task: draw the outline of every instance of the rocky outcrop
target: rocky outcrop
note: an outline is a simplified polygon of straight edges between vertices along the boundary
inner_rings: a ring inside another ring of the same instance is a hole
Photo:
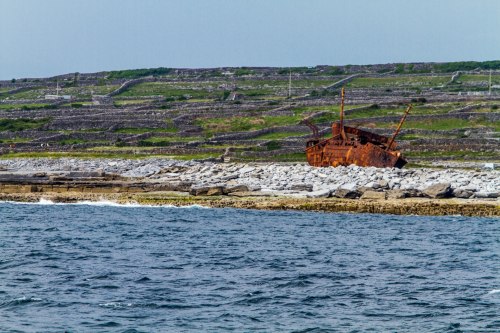
[[[452,194],[451,184],[449,183],[439,183],[430,186],[425,189],[424,189],[423,193],[429,197],[432,198],[443,198],[450,197]]]
[[[93,182],[92,186],[104,188],[112,186],[112,182],[120,182],[119,188],[125,191],[128,186],[133,191],[143,191],[160,190],[188,192],[195,196],[222,195],[245,193],[303,198],[322,198],[333,197],[355,199],[359,198],[368,199],[397,199],[417,197],[426,197],[434,199],[453,197],[468,199],[478,198],[495,200],[500,194],[500,172],[495,170],[480,171],[449,169],[386,169],[370,167],[362,168],[358,166],[318,168],[303,164],[253,163],[230,163],[179,161],[159,158],[138,160],[104,159],[87,160],[73,159],[23,159],[1,160],[0,168],[0,185],[54,185],[89,184]]]

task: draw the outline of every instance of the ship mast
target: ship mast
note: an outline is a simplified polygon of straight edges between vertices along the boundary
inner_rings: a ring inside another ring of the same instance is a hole
[[[386,150],[389,150],[391,147],[403,124],[406,118],[413,106],[410,104],[406,110],[395,132],[391,138],[387,146]]]
[[[344,123],[343,125],[344,119],[344,103],[345,91],[344,87],[342,87],[341,94],[341,100],[340,119],[340,133],[343,140],[346,141],[347,139],[344,128]]]

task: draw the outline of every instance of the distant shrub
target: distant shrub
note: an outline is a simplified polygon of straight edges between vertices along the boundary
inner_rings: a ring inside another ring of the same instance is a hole
[[[85,143],[85,140],[77,139],[63,139],[65,140],[60,140],[58,143],[61,145],[74,145],[78,144]]]
[[[255,72],[252,70],[248,68],[244,68],[244,67],[236,70],[234,74],[237,76],[241,76],[254,74]]]
[[[418,97],[420,98],[412,98],[411,101],[413,103],[422,103],[422,104],[427,102],[427,99],[423,97]]]
[[[280,149],[282,146],[282,145],[279,141],[273,140],[268,142],[267,141],[266,147],[268,151]]]
[[[341,75],[345,73],[340,67],[335,66],[331,66],[326,72],[327,75]]]
[[[0,131],[19,131],[38,128],[42,126],[47,123],[51,119],[47,118],[37,119],[21,118],[16,119],[0,119]]]
[[[405,72],[405,64],[397,64],[395,69],[395,73],[396,73],[400,74]]]
[[[13,77],[11,80],[11,83],[15,83],[16,81],[15,77],[14,79]]]
[[[496,61],[491,61],[477,62],[473,61],[459,62],[453,62],[438,64],[434,64],[434,70],[438,72],[454,72],[462,70],[464,71],[477,69],[477,68],[485,70],[492,69],[500,69],[500,61],[498,60]]]
[[[115,71],[109,72],[108,78],[113,79],[130,79],[148,76],[155,76],[166,75],[170,73],[173,69],[169,68],[160,67],[158,68],[140,69]]]
[[[391,72],[391,69],[387,68],[384,68],[377,70],[377,74],[378,73],[382,74]]]
[[[230,96],[231,92],[226,90],[226,91],[223,92],[223,95],[221,100],[228,100],[226,99]]]
[[[80,108],[84,105],[81,103],[71,103],[71,107],[76,108]]]
[[[499,108],[498,105],[494,104],[496,105],[492,105],[491,108],[493,110],[497,110]]]

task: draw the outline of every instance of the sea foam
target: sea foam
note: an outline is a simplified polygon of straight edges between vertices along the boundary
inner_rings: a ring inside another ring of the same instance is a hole
[[[37,202],[27,202],[5,201],[0,201],[0,204],[5,203],[23,205],[42,205],[46,206],[55,205],[81,205],[103,207],[110,207],[133,208],[167,208],[190,209],[209,209],[212,207],[208,207],[196,204],[183,206],[177,206],[168,204],[166,205],[156,205],[140,204],[136,202],[119,203],[112,201],[108,200],[104,200],[94,201],[86,200],[68,203],[55,202],[49,199],[42,198]]]

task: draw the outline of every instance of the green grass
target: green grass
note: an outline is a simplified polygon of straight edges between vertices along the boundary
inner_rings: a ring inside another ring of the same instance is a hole
[[[433,64],[434,71],[442,72],[451,72],[469,70],[473,70],[477,68],[488,70],[489,69],[500,69],[500,61],[496,60],[497,61],[488,61],[478,62],[474,61],[454,62],[441,63]]]
[[[407,151],[404,155],[408,157],[417,158],[434,158],[447,157],[451,157],[459,159],[464,158],[473,158],[478,159],[496,157],[498,158],[498,153],[494,152],[460,151],[447,151],[443,152],[437,151],[428,152],[412,151]]]
[[[185,143],[193,141],[198,141],[202,139],[199,137],[151,137],[146,139],[142,140],[139,141],[139,146],[168,146],[174,143],[180,142]]]
[[[0,110],[15,110],[19,109],[28,110],[32,110],[39,109],[48,108],[52,105],[49,104],[41,103],[30,103],[26,104],[0,104]]]
[[[489,75],[478,75],[468,74],[464,74],[459,76],[458,81],[463,82],[489,83]],[[492,84],[500,84],[500,75],[492,75]]]
[[[0,131],[20,131],[39,128],[46,124],[50,120],[49,118],[37,119],[18,118],[16,119],[0,119]]]
[[[162,96],[166,98],[173,98],[178,99],[184,96],[188,95],[192,98],[200,99],[211,98],[215,98],[220,97],[221,91],[208,92],[210,91],[203,89],[182,88],[181,86],[174,86],[170,83],[156,82],[145,82],[133,86],[119,95],[117,96],[126,97],[151,96]]]
[[[365,118],[387,116],[402,116],[406,109],[407,105],[396,108],[372,108],[364,110],[355,111],[346,115],[346,119],[352,119]],[[452,109],[465,106],[466,105],[462,105],[457,107],[453,107],[449,105],[445,106],[438,106],[434,107],[427,104],[421,105],[414,105],[409,114],[412,115],[424,115],[445,114],[452,110]]]
[[[130,79],[143,77],[148,76],[158,76],[167,75],[173,70],[169,68],[160,67],[158,68],[136,69],[112,71],[108,72],[108,79]]]
[[[79,102],[77,103],[68,103],[62,104],[62,106],[67,107],[76,107],[76,108],[84,106],[90,106],[94,105],[93,102]]]
[[[43,98],[44,94],[43,89],[43,87],[33,87],[33,88],[13,94],[10,94],[3,97],[7,97],[12,100],[23,99],[32,99]]]
[[[282,80],[252,80],[251,78],[247,79],[241,80],[236,81],[237,86],[242,89],[255,88],[272,88],[280,90],[284,89],[288,89],[289,81],[288,76],[284,76]],[[330,85],[336,81],[332,79],[326,80],[314,80],[294,79],[292,76],[292,89],[296,89],[319,88],[324,87]]]
[[[468,120],[456,118],[450,118],[448,119],[439,119],[417,120],[407,120],[403,126],[406,128],[418,129],[433,130],[451,130],[465,128],[483,127],[487,127],[494,128],[495,132],[500,130],[500,122],[493,122],[487,121],[481,118],[477,119]],[[384,128],[394,128],[398,125],[395,121],[394,123],[377,123],[375,127]]]
[[[72,145],[85,143],[89,142],[87,140],[79,139],[65,139],[55,142],[61,145]]]
[[[28,138],[14,137],[16,138],[6,139],[0,139],[0,143],[6,144],[15,143],[24,143],[29,142],[33,139]]]
[[[130,100],[126,99],[128,100],[115,100],[113,103],[114,106],[123,106],[139,104],[146,104],[151,102],[151,100],[143,99],[134,99]]]
[[[338,114],[340,110],[340,106],[336,105],[328,105],[324,106],[310,106],[296,107],[292,109],[295,115],[307,114],[305,116],[311,114],[325,111],[329,111],[333,113],[337,113]]]
[[[216,82],[181,82],[177,83],[167,82],[149,82],[141,83],[131,87],[116,98],[126,97],[162,96],[168,99],[181,100],[186,96],[190,96],[188,100],[192,99],[198,101],[203,101],[223,98],[224,89],[219,87],[227,81],[218,81]],[[254,81],[237,81],[237,92],[249,97],[262,97],[271,95],[275,95],[279,91],[283,92],[288,87],[284,80],[282,84],[276,86],[271,85],[272,81],[266,81],[269,83]]]
[[[209,136],[219,133],[236,132],[259,130],[265,128],[298,124],[303,117],[299,115],[295,116],[272,116],[250,117],[240,117],[197,119],[196,123],[204,129],[204,133]]]
[[[92,93],[95,95],[104,95],[118,88],[118,85],[95,85],[91,86],[62,87],[58,95],[70,95],[77,98],[91,98]],[[24,99],[43,99],[46,94],[56,94],[56,89],[52,87],[35,87],[32,89],[20,92],[10,95],[8,95],[9,99],[15,100]]]
[[[447,83],[451,78],[447,76],[401,76],[399,77],[384,77],[380,78],[364,77],[356,78],[347,84],[347,88],[396,88],[407,87],[411,88],[426,87],[438,86]]]

